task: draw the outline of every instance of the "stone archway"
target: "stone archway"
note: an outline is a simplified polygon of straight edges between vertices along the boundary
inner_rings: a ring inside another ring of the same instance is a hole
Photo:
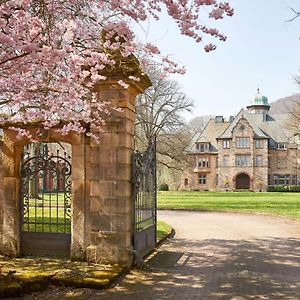
[[[93,89],[98,92],[98,102],[105,101],[121,109],[112,112],[101,129],[90,127],[91,133],[96,136],[100,143],[80,133],[71,132],[67,135],[62,136],[55,128],[47,130],[40,130],[38,123],[32,124],[1,124],[4,131],[3,143],[0,142],[0,237],[0,254],[15,257],[20,255],[20,165],[22,157],[23,146],[31,141],[17,138],[17,132],[10,128],[15,127],[29,130],[31,135],[35,140],[46,143],[59,141],[68,143],[72,145],[72,208],[71,235],[70,257],[75,260],[86,260],[90,262],[101,262],[118,263],[124,265],[131,265],[133,260],[133,241],[132,237],[134,232],[133,220],[134,214],[133,204],[132,171],[132,158],[134,151],[134,129],[136,112],[135,97],[151,85],[149,78],[141,73],[138,60],[134,56],[120,61],[119,67],[107,68],[100,73],[108,78],[96,84]],[[119,83],[121,79],[128,82],[128,88],[124,89]],[[140,78],[138,82],[127,79],[134,75]]]
[[[236,184],[235,188],[238,189],[250,189],[250,176],[248,174],[244,173],[241,173],[236,176],[236,181],[235,179]]]
[[[20,167],[20,236],[20,254],[23,256],[39,256],[70,257],[71,233],[72,209],[72,167],[71,160],[72,156],[70,144],[57,142],[53,143],[40,143],[30,143],[24,147],[22,163]]]
[[[1,195],[3,224],[2,231],[3,237],[3,241],[1,252],[6,255],[15,257],[20,255],[20,222],[21,218],[20,214],[21,210],[20,205],[20,168],[23,152],[23,147],[31,141],[24,139],[18,139],[15,131],[8,129],[4,129],[3,147],[2,154],[2,163],[3,171],[1,178],[3,186],[3,194]],[[84,248],[87,241],[86,223],[87,207],[86,202],[90,199],[86,189],[84,174],[86,169],[89,165],[85,163],[85,156],[81,154],[85,152],[86,137],[81,134],[71,133],[63,137],[55,131],[50,130],[43,138],[39,139],[38,129],[29,129],[31,135],[41,142],[55,142],[59,141],[68,143],[72,145],[72,164],[73,168],[72,177],[72,228],[72,232],[77,232],[72,237],[70,253],[71,257],[75,259],[85,259]]]

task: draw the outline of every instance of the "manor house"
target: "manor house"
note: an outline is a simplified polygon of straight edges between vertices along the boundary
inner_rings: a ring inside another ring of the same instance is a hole
[[[196,190],[227,191],[242,190],[265,191],[270,186],[287,186],[300,184],[300,175],[298,170],[300,143],[299,134],[295,134],[290,119],[291,114],[287,113],[275,114],[269,112],[268,98],[262,95],[259,91],[247,109],[242,109],[237,115],[226,120],[221,116],[210,119],[203,131],[195,135],[187,151],[189,164],[183,174],[180,185],[180,190]]]

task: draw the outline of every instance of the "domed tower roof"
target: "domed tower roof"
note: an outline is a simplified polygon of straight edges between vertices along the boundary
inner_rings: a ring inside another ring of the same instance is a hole
[[[268,111],[270,107],[270,106],[268,103],[268,98],[265,96],[261,94],[259,89],[257,89],[257,93],[253,99],[252,99],[251,103],[247,108],[250,113],[263,113]]]
[[[268,102],[268,98],[265,96],[261,94],[259,89],[257,89],[257,93],[253,100],[252,101],[251,105],[267,105],[269,106]]]

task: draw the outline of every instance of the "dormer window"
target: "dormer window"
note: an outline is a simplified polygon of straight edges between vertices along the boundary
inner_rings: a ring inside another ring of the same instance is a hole
[[[223,140],[223,148],[225,149],[229,149],[230,147],[230,140]]]
[[[286,150],[287,148],[287,147],[286,143],[277,143],[277,150]]]
[[[209,143],[196,143],[196,148],[197,152],[209,152],[210,146],[209,148]]]

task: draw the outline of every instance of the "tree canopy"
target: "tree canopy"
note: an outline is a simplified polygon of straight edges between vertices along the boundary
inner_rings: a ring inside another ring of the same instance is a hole
[[[39,122],[44,129],[58,126],[63,120],[63,126],[59,129],[64,135],[70,131],[85,132],[86,128],[82,124],[90,124],[90,127],[99,128],[103,123],[103,114],[110,114],[110,104],[104,99],[98,99],[92,87],[100,81],[106,81],[105,68],[115,68],[118,59],[128,58],[139,49],[145,56],[158,57],[164,71],[171,73],[184,73],[184,69],[168,57],[162,55],[156,45],[147,43],[140,47],[136,42],[135,35],[131,28],[131,23],[141,23],[150,17],[159,20],[163,7],[183,34],[190,37],[202,45],[207,52],[217,48],[214,44],[204,42],[204,36],[211,36],[222,41],[227,38],[217,30],[201,23],[201,16],[206,14],[212,21],[233,15],[233,10],[228,3],[210,0],[97,0],[2,0],[0,3],[0,104],[1,110],[0,123],[26,123]],[[127,88],[130,81],[139,81],[140,77],[131,75],[123,81],[118,82],[123,88]],[[148,61],[141,58],[141,68]],[[24,130],[18,129],[19,135],[27,134]]]

